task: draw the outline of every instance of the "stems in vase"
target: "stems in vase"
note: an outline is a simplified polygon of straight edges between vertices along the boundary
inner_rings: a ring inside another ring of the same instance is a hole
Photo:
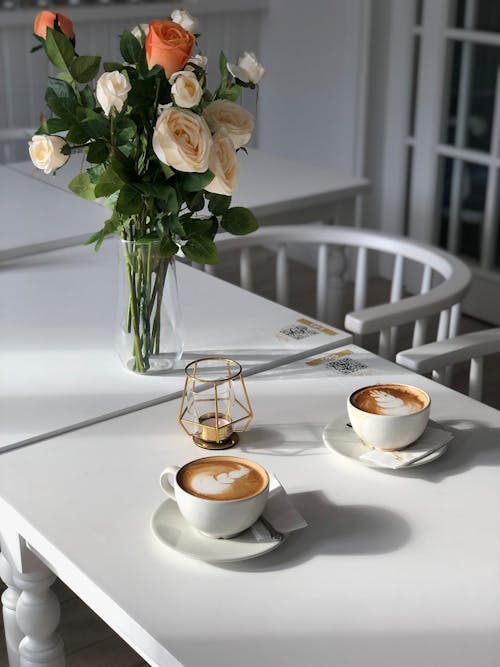
[[[155,251],[154,244],[138,244],[134,241],[124,239],[124,256],[126,264],[128,292],[126,303],[126,315],[124,325],[124,333],[132,335],[131,343],[132,369],[142,373],[150,370],[152,357],[162,355],[161,337],[162,333],[162,310],[167,273],[172,259],[159,256]]]

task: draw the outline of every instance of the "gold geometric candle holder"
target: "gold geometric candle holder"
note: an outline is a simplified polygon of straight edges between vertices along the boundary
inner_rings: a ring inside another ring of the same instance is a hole
[[[254,416],[242,374],[242,367],[238,362],[222,357],[208,357],[193,361],[185,367],[186,378],[178,417],[180,425],[198,446],[207,449],[227,449],[237,444],[239,439],[238,433],[246,430]]]

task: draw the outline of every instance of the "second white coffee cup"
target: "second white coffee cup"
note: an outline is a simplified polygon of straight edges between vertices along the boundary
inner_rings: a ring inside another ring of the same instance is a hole
[[[160,484],[165,493],[177,503],[179,510],[187,522],[206,536],[214,538],[228,538],[243,532],[253,524],[263,512],[267,500],[269,488],[269,475],[263,467],[256,463],[243,458],[231,456],[214,456],[194,460],[181,467],[169,466],[161,473]]]
[[[352,428],[363,442],[372,447],[385,450],[395,450],[404,448],[416,441],[423,433],[428,423],[431,401],[429,395],[420,388],[409,385],[387,383],[362,387],[351,394],[347,400],[347,411]]]

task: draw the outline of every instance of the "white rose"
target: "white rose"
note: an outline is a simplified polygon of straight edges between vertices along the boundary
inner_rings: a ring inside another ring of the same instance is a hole
[[[198,19],[194,18],[188,11],[184,10],[177,10],[172,11],[171,20],[177,23],[186,30],[190,32],[195,34],[199,34],[199,23]]]
[[[117,70],[114,71],[103,73],[96,83],[96,97],[106,116],[108,116],[113,107],[120,113],[131,89],[131,86],[127,78]]]
[[[144,43],[145,37],[147,37],[149,30],[149,23],[141,23],[136,26],[130,31],[135,38],[142,44]]]
[[[171,94],[176,104],[181,107],[186,108],[190,108],[198,105],[201,99],[203,92],[197,78],[193,72],[187,71],[180,71],[174,73],[169,80],[171,87]]]
[[[212,140],[210,129],[202,117],[191,111],[176,107],[170,107],[164,111],[157,120],[152,141],[153,149],[160,161],[182,172],[195,172],[202,173],[207,170]]]
[[[233,63],[227,63],[227,68],[231,75],[235,78],[239,80],[244,83],[249,83],[250,80],[247,71],[237,65]]]
[[[222,128],[226,129],[230,136],[236,149],[246,145],[250,140],[254,124],[253,117],[249,112],[239,105],[233,102],[226,100],[216,100],[207,106],[203,113],[205,119],[212,132],[216,132]]]
[[[49,174],[61,167],[68,161],[70,155],[65,155],[60,151],[66,142],[63,138],[56,135],[34,135],[29,143],[29,154],[33,163],[38,169],[43,170],[45,174]]]
[[[238,59],[237,66],[246,73],[250,82],[257,84],[262,78],[265,73],[265,70],[262,65],[258,62],[254,53],[244,52],[242,56]]]
[[[209,168],[214,174],[214,178],[204,189],[210,192],[230,196],[237,186],[237,182],[239,170],[239,161],[232,140],[226,130],[220,129],[213,137],[213,142],[209,162]]]
[[[196,65],[206,71],[207,67],[207,57],[200,54],[196,54],[198,55],[193,56],[188,62],[185,67],[186,70],[191,71],[192,71],[192,68],[190,68],[190,63],[192,63]]]

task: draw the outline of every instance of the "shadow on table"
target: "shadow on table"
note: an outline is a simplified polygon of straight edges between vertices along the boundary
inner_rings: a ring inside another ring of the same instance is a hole
[[[468,419],[460,420],[442,420],[436,425],[446,429],[453,433],[453,438],[450,442],[447,450],[442,457],[428,464],[419,467],[395,470],[382,470],[376,471],[386,474],[395,474],[413,478],[417,478],[431,482],[437,483],[450,476],[460,474],[477,466],[500,466],[500,429],[487,427],[483,423]]]
[[[277,570],[295,566],[317,556],[326,555],[368,555],[388,553],[399,549],[407,543],[411,533],[409,524],[399,514],[386,509],[363,505],[337,505],[329,501],[322,491],[309,491],[300,493],[290,494],[291,501],[309,524],[306,528],[290,533],[285,543],[273,552],[257,559],[238,563],[228,563],[217,565],[225,569],[262,572],[264,570]]]

